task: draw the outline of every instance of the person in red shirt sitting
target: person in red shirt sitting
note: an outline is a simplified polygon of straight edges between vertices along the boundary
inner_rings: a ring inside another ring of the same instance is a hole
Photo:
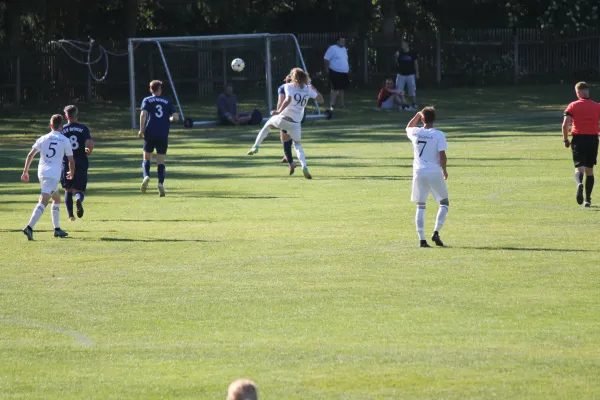
[[[395,85],[393,80],[388,78],[385,83],[385,85],[380,91],[378,97],[378,109],[393,109],[402,110],[404,109],[409,110],[409,108],[405,102],[404,93],[396,89]]]
[[[571,146],[575,168],[575,179],[577,186],[576,200],[579,205],[584,204],[583,193],[583,176],[585,173],[585,207],[591,207],[591,195],[594,184],[594,178],[593,169],[597,162],[599,139],[600,104],[595,102],[589,98],[589,86],[584,82],[580,82],[576,84],[575,89],[578,100],[570,103],[564,113],[564,117],[562,129],[564,144],[567,149]],[[569,140],[569,129],[571,126],[571,140]]]

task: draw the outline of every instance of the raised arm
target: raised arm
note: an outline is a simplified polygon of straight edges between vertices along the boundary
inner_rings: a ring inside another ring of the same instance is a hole
[[[421,112],[417,112],[413,118],[409,121],[407,125],[407,129],[416,127],[416,126],[418,122],[422,117],[422,116]]]
[[[29,153],[26,158],[25,164],[21,178],[22,181],[27,183],[28,181],[29,183],[29,170],[34,157],[38,152],[37,150],[33,149],[29,152]]]
[[[563,119],[562,128],[563,139],[565,147],[569,148],[570,144],[569,137],[569,133],[570,127],[572,120],[571,116],[567,115],[565,115]]]

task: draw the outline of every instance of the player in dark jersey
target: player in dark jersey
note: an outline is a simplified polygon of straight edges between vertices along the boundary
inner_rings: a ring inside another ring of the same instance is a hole
[[[65,157],[63,161],[63,171],[61,179],[61,184],[65,191],[65,202],[70,222],[75,219],[73,211],[73,198],[75,198],[76,209],[78,218],[82,218],[84,213],[83,204],[88,178],[88,168],[89,166],[88,157],[92,152],[94,148],[94,144],[88,127],[78,122],[78,108],[74,105],[69,105],[64,108],[65,116],[68,122],[62,129],[62,134],[68,138],[71,144],[75,163],[75,174],[71,179],[67,179],[68,159]]]
[[[292,153],[292,146],[293,142],[291,138],[285,130],[280,130],[280,138],[283,145],[284,156],[280,162],[284,163],[288,162],[290,170],[289,174],[291,175],[295,172],[296,164],[294,161]],[[285,79],[283,84],[278,88],[278,99],[277,110],[285,99],[285,92],[284,88],[286,83],[290,83],[292,78],[288,75]]]
[[[150,84],[150,90],[151,96],[147,97],[142,101],[140,119],[140,129],[137,137],[144,139],[143,152],[143,181],[141,187],[142,194],[146,192],[150,179],[150,163],[155,148],[157,155],[156,159],[157,163],[158,187],[160,197],[164,197],[166,193],[164,186],[165,175],[166,171],[165,164],[165,157],[168,146],[168,139],[170,123],[179,120],[179,116],[175,109],[174,105],[166,98],[162,96],[162,82],[154,79]]]

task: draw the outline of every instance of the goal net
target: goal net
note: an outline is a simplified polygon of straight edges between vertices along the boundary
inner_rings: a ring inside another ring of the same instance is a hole
[[[267,118],[271,110],[275,109],[277,104],[277,90],[290,70],[295,67],[306,68],[298,41],[293,34],[264,34],[180,37],[130,38],[128,44],[131,120],[132,128],[138,128],[139,107],[143,98],[149,95],[148,84],[153,79],[163,80],[163,94],[174,102],[182,120],[186,121],[186,126],[208,126],[217,123],[216,100],[226,84],[232,84],[237,100],[237,114],[250,114],[256,108]],[[330,118],[330,113],[322,114],[316,102],[312,102],[306,107],[307,118]],[[242,72],[235,72],[231,67],[231,61],[236,58],[240,58],[246,63]]]

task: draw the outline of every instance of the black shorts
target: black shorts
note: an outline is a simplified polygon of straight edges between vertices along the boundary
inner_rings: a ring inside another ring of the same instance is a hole
[[[342,73],[334,71],[330,69],[329,72],[329,79],[333,90],[344,90],[348,89],[349,85],[349,73]]]
[[[599,139],[598,135],[573,135],[571,141],[572,154],[575,167],[584,167],[593,168],[595,164],[596,166],[599,143]]]
[[[75,176],[71,179],[66,179],[66,172],[68,171],[63,171],[61,178],[61,184],[64,189],[75,189],[76,191],[80,191],[85,192],[87,187],[88,173],[87,169],[77,168],[76,166],[75,172]]]
[[[163,155],[167,153],[168,143],[168,138],[145,138],[143,148],[144,152],[153,153],[155,149],[157,154]]]

